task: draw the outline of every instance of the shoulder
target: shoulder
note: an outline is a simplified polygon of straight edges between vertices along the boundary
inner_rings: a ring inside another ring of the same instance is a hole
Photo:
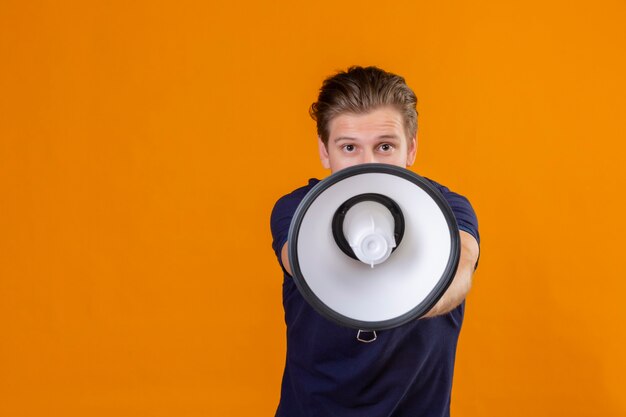
[[[318,179],[309,179],[308,184],[293,191],[285,195],[278,199],[273,208],[270,219],[270,226],[274,240],[273,246],[276,251],[280,250],[287,239],[288,232],[292,218],[299,204],[306,195],[319,181]]]
[[[451,190],[447,187],[429,178],[424,178],[439,191],[450,206],[458,223],[459,229],[467,232],[474,236],[474,237],[480,243],[480,238],[478,228],[478,223],[477,216],[468,198]]]
[[[319,181],[318,179],[310,178],[307,185],[300,187],[285,195],[284,195],[277,200],[272,211],[272,217],[280,214],[286,210],[290,211],[294,211],[302,200],[306,195]]]
[[[456,210],[463,209],[470,209],[473,213],[473,209],[467,197],[464,196],[451,190],[447,187],[429,178],[424,178],[439,191],[451,207],[456,215]]]
[[[458,196],[462,198],[466,199],[465,197],[457,193],[452,191],[446,186],[439,183],[438,182],[427,177],[423,177],[432,185],[447,199],[452,196]]]

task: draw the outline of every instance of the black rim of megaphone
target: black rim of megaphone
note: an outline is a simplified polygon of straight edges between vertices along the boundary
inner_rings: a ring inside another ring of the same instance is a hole
[[[424,178],[404,168],[385,164],[371,163],[345,168],[333,174],[316,184],[306,195],[297,208],[291,223],[288,238],[288,256],[293,278],[297,287],[304,298],[318,313],[342,326],[363,330],[383,330],[398,327],[422,316],[434,306],[444,293],[452,281],[458,265],[460,254],[460,239],[457,223],[451,208],[438,190]],[[397,176],[416,184],[433,199],[443,214],[450,231],[451,247],[447,265],[441,277],[435,286],[420,304],[406,313],[391,319],[380,321],[364,321],[351,318],[339,313],[326,305],[323,301],[316,296],[307,283],[300,268],[297,248],[300,226],[310,206],[318,197],[323,192],[338,182],[350,177],[367,173],[383,173]]]

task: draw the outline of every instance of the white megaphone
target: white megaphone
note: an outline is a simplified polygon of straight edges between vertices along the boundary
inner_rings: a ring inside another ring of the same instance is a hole
[[[321,314],[341,325],[362,330],[380,330],[399,326],[423,315],[439,300],[451,282],[457,269],[460,252],[460,239],[454,215],[442,195],[425,179],[406,169],[384,164],[365,164],[343,169],[321,181],[308,193],[297,208],[290,226],[288,254],[294,280],[303,297]]]

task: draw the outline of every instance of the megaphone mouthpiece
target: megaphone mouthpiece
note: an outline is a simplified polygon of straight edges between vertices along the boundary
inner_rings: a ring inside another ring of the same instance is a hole
[[[386,261],[399,244],[404,234],[404,218],[401,210],[397,203],[390,198],[381,194],[371,193],[367,193],[354,196],[345,201],[335,212],[332,222],[332,231],[337,246],[349,257],[362,262],[372,267]]]
[[[357,204],[348,211],[343,226],[343,231],[346,238],[355,255],[360,261],[369,265],[372,267],[387,260],[396,246],[395,240],[393,235],[394,229],[394,220],[392,215],[387,208],[378,203],[369,201]]]

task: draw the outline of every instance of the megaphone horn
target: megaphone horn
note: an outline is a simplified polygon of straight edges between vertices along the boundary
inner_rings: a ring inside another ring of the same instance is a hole
[[[325,317],[341,325],[361,330],[379,330],[400,326],[425,314],[441,297],[454,277],[460,256],[460,239],[455,218],[445,199],[429,181],[406,169],[386,164],[365,164],[343,169],[321,181],[309,191],[296,210],[290,226],[288,255],[294,281],[306,301]]]

